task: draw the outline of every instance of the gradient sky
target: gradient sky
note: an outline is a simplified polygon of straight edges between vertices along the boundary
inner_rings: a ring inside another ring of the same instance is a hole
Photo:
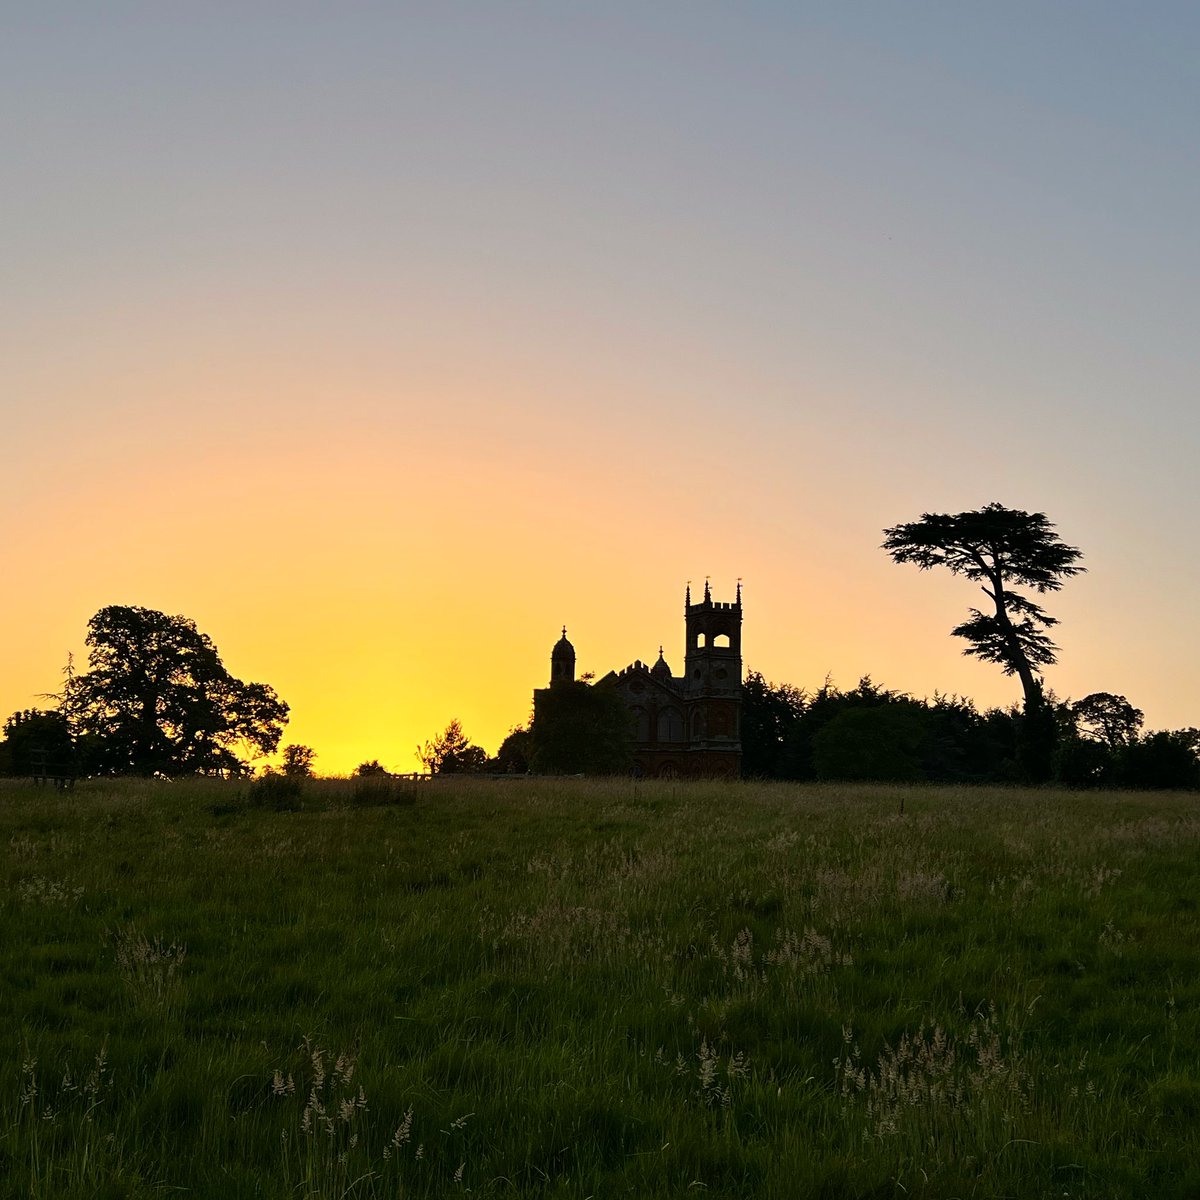
[[[949,632],[977,597],[968,582],[893,564],[878,547],[884,525],[993,502],[1046,513],[1091,569],[1049,601],[1062,654],[1046,681],[1061,696],[1123,692],[1160,728],[1200,724],[1200,653],[1195,635],[1200,247],[1200,10],[1194,4],[728,4],[62,3],[0,4],[0,444],[5,582],[0,591],[0,711],[37,704],[100,606],[135,603],[194,617],[238,677],[272,683],[293,708],[285,739],[315,746],[318,770],[347,771],[366,757],[411,771],[414,746],[456,716],[489,751],[527,714],[564,621],[585,670],[603,671],[658,652],[681,668],[683,584],[710,576],[718,600],[745,579],[745,662],[778,682],[854,684],[861,674],[921,696],[940,689],[1008,705],[1020,689],[996,667],[964,658]]]

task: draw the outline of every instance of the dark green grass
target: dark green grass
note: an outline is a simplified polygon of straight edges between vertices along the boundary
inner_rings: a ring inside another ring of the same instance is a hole
[[[0,1197],[480,1196],[1185,1197],[1200,1195],[1200,814],[1194,798],[984,790],[501,781],[434,784],[373,808],[348,784],[312,785],[300,813],[254,807],[240,785],[88,783],[66,796],[11,784],[0,791]]]

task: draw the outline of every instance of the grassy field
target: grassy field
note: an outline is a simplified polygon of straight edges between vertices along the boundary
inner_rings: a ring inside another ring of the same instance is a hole
[[[504,780],[424,785],[394,805],[357,806],[351,784],[314,784],[300,813],[247,807],[243,784],[86,783],[66,796],[12,784],[0,789],[0,1197],[394,1197],[445,1196],[1198,1197],[1200,1190],[1200,802],[1196,797],[916,788]]]

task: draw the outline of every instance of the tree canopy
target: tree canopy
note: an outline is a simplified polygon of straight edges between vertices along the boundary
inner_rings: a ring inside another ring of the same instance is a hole
[[[211,638],[199,631],[191,619],[137,606],[109,606],[96,613],[87,624],[88,671],[69,681],[63,705],[86,749],[90,769],[118,773],[176,775],[194,773],[245,773],[249,760],[276,751],[290,709],[267,684],[242,682],[227,671]]]
[[[292,744],[284,747],[281,757],[281,768],[282,774],[290,778],[309,779],[314,777],[313,763],[316,757],[316,751],[311,747],[300,744]]]
[[[487,764],[487,754],[482,748],[471,743],[458,719],[453,718],[444,731],[417,748],[417,756],[425,770],[432,774],[470,774],[482,771]]]
[[[390,778],[391,773],[382,765],[378,759],[372,759],[359,764],[352,772],[352,778]]]
[[[530,760],[532,753],[532,734],[522,726],[511,729],[502,742],[491,765],[495,773],[508,774],[526,774],[530,769]]]
[[[0,744],[0,774],[26,776],[45,771],[56,773],[74,773],[75,752],[68,723],[62,712],[30,709],[13,713],[3,724],[3,740]]]
[[[1055,663],[1058,649],[1046,631],[1059,622],[1016,587],[1027,588],[1039,594],[1058,591],[1064,580],[1086,571],[1079,563],[1081,552],[1061,541],[1045,514],[1013,510],[993,502],[980,509],[954,514],[923,513],[919,520],[885,529],[883,547],[897,563],[913,563],[924,571],[939,566],[979,584],[991,602],[992,612],[970,609],[970,617],[951,632],[969,643],[964,653],[1002,666],[1006,673],[1019,676],[1028,713],[1041,702],[1041,684],[1037,669]]]
[[[535,711],[530,734],[530,760],[534,773],[555,774],[613,775],[627,773],[633,767],[634,731],[633,717],[616,688],[604,679],[593,685],[581,680],[555,686],[538,693],[535,700]]]
[[[1110,748],[1115,749],[1135,741],[1144,722],[1144,714],[1123,696],[1105,692],[1097,692],[1089,695],[1071,705],[1071,713],[1080,731],[1087,736],[1104,743]]]
[[[789,777],[792,773],[788,759],[789,733],[803,715],[807,701],[806,692],[786,684],[776,685],[766,680],[762,673],[750,670],[743,684],[741,724],[742,758],[742,772],[743,776],[768,778]]]

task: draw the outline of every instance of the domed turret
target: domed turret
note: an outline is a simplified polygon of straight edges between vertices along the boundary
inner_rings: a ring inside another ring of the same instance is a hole
[[[672,677],[671,669],[664,659],[662,646],[660,646],[659,656],[656,662],[651,669],[650,673],[654,678],[669,682]]]
[[[575,669],[576,657],[574,648],[566,636],[566,627],[563,626],[562,636],[552,649],[551,662],[551,686],[573,682],[575,677]]]

